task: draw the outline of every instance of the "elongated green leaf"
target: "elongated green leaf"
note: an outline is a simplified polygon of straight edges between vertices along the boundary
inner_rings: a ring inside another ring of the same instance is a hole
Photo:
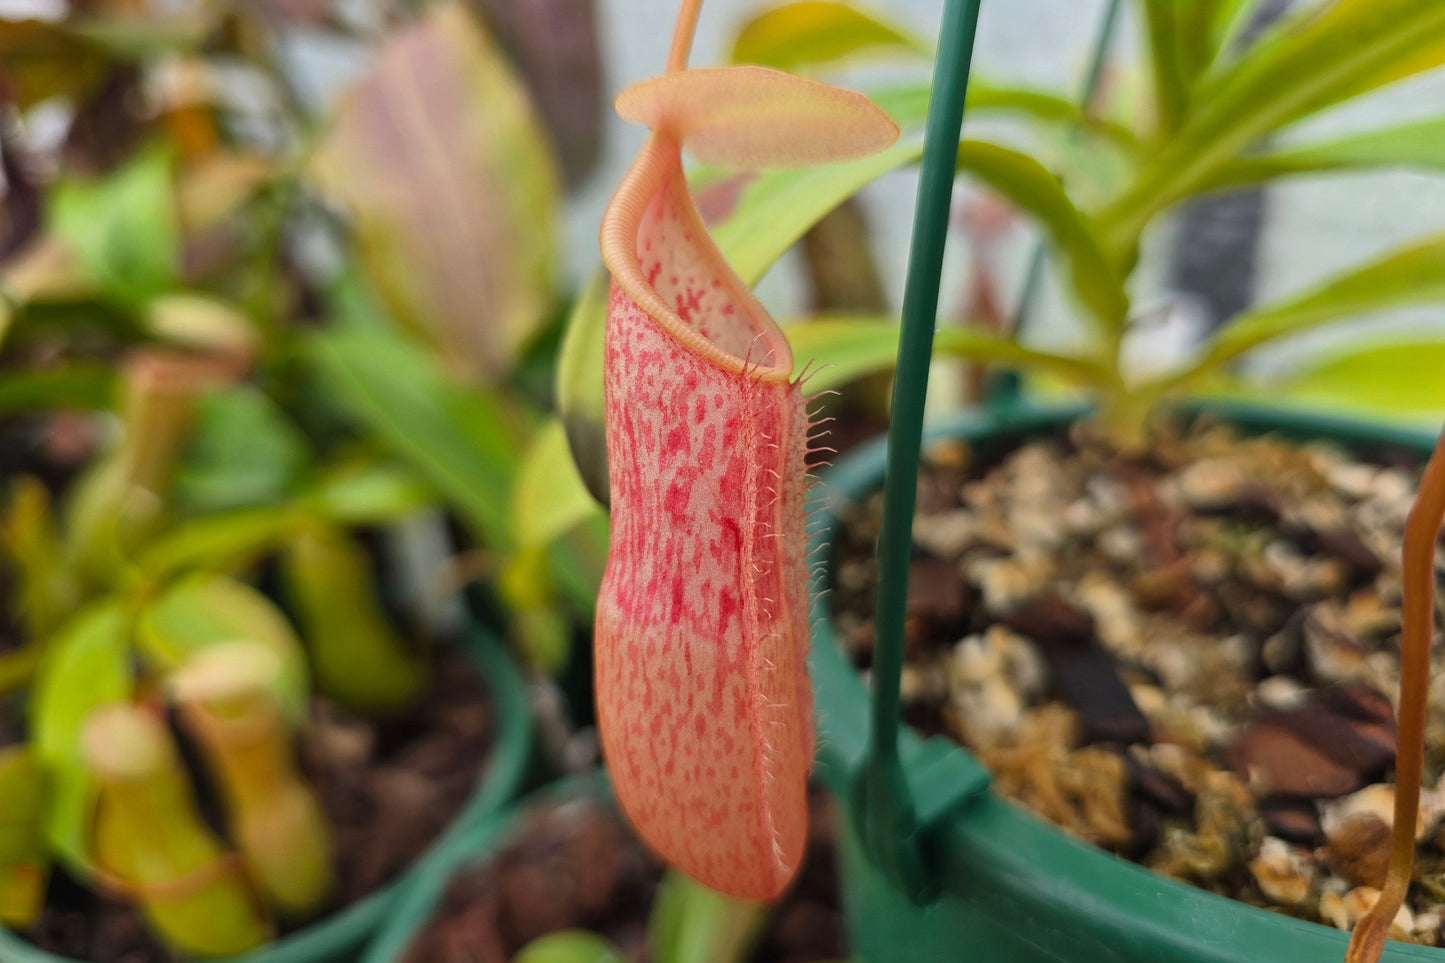
[[[347,409],[393,451],[439,490],[487,545],[503,549],[511,543],[510,496],[527,427],[524,415],[489,388],[461,388],[439,368],[437,361],[403,338],[381,331],[329,331],[310,342],[310,353],[325,381]]]
[[[817,371],[808,380],[809,391],[835,388],[865,375],[893,369],[896,359],[899,327],[896,322],[878,318],[826,315],[791,323],[784,328],[793,349],[798,374],[806,367]],[[949,326],[937,329],[934,341],[934,355],[1048,371],[1074,381],[1096,381],[1097,369],[1085,360],[1027,348],[1008,339],[969,329]]]
[[[314,160],[313,170],[324,189],[351,209],[366,271],[397,316],[440,348],[449,364],[474,377],[495,379],[508,372],[547,317],[552,301],[558,172],[526,94],[501,53],[461,3],[445,3],[385,43],[370,72],[343,101],[337,121]]]
[[[1216,50],[1214,26],[1222,8],[1229,5],[1230,0],[1187,0],[1181,3],[1176,0],[1173,14],[1176,28],[1172,39],[1180,79],[1187,89],[1207,68],[1214,59]]]
[[[820,318],[803,320],[786,325],[784,329],[794,353],[795,377],[808,370],[807,392],[835,389],[865,375],[892,369],[895,363],[899,329],[896,322],[872,318],[825,316]]]
[[[1202,367],[1217,365],[1269,340],[1307,330],[1338,319],[1397,306],[1424,303],[1445,299],[1445,235],[1437,235],[1391,252],[1359,268],[1337,276],[1299,296],[1256,309],[1237,317],[1220,329],[1209,346]]]
[[[137,625],[136,639],[140,650],[159,672],[170,673],[181,667],[195,652],[213,644],[246,640],[266,645],[275,652],[282,666],[276,681],[276,695],[294,725],[304,717],[308,692],[308,673],[302,647],[285,615],[268,599],[250,586],[226,576],[199,575],[181,581],[144,607]]]
[[[1314,113],[1349,99],[1369,93],[1377,89],[1445,65],[1445,34],[1433,25],[1434,35],[1414,38],[1396,57],[1385,61],[1376,69],[1365,71],[1330,89],[1299,112],[1298,116]],[[1325,17],[1340,18],[1346,31],[1356,29],[1357,22],[1382,15],[1375,7],[1376,0],[1337,0]],[[1427,29],[1431,29],[1431,25],[1422,25]]]
[[[791,72],[806,68],[828,67],[859,54],[930,56],[932,50],[929,44],[906,29],[851,4],[829,0],[800,0],[781,4],[765,10],[745,23],[734,42],[730,58],[734,63],[757,64]]]
[[[1176,129],[1188,106],[1189,92],[1180,59],[1181,52],[1179,44],[1183,26],[1177,19],[1175,0],[1141,0],[1148,37],[1153,83],[1153,90],[1158,127],[1163,134],[1170,134]]]
[[[713,227],[713,238],[739,275],[749,284],[755,283],[778,258],[827,213],[868,184],[887,173],[917,162],[922,154],[922,142],[913,139],[861,160],[822,167],[788,170],[772,170],[748,177],[741,187],[731,211]]]
[[[181,231],[176,212],[170,153],[157,147],[143,151],[114,173],[95,180],[61,182],[53,193],[50,221],[54,231],[82,265],[115,297],[138,304],[176,284]]]
[[[1136,134],[1126,125],[1082,110],[1076,102],[1064,96],[1035,88],[1014,86],[986,78],[972,78],[968,86],[966,107],[970,117],[984,111],[1018,114],[1027,119],[1045,124],[1086,131],[1098,135],[1116,148],[1132,156],[1140,154],[1144,148]],[[891,87],[873,92],[870,96],[897,123],[906,130],[921,125],[926,117],[931,88],[925,84]]]
[[[985,142],[966,140],[959,145],[958,166],[978,178],[1013,204],[1036,218],[1068,263],[1074,288],[1083,302],[1107,330],[1122,324],[1130,305],[1121,280],[1106,257],[1091,223],[1075,207],[1053,174],[1032,158],[1013,150]]]
[[[30,719],[35,749],[52,775],[53,796],[46,831],[51,846],[70,867],[85,876],[89,866],[86,843],[95,788],[84,761],[80,740],[85,720],[93,710],[105,704],[129,699],[133,691],[129,652],[131,624],[121,605],[114,602],[82,611],[56,638],[50,655],[41,668],[30,707]]]
[[[280,547],[305,520],[305,516],[290,504],[256,508],[203,517],[179,524],[151,543],[136,562],[136,572],[147,584],[158,585],[184,571],[199,569],[215,572],[228,572],[244,568]]]
[[[511,510],[515,543],[524,548],[539,548],[552,542],[599,509],[576,470],[569,452],[567,435],[560,418],[548,420],[535,434],[523,457],[514,482]]]
[[[1355,93],[1397,70],[1435,50],[1445,36],[1445,5],[1435,0],[1338,0],[1318,16],[1293,19],[1288,29],[1280,29],[1195,94],[1192,113],[1179,133],[1165,146],[1127,192],[1100,214],[1107,250],[1120,262],[1128,259],[1144,227],[1155,214],[1196,191],[1262,136],[1310,111]]]
[[[1408,415],[1439,414],[1445,410],[1445,341],[1429,340],[1371,346],[1331,356],[1310,365],[1286,380],[1269,385],[1270,396],[1354,410],[1363,409],[1386,414]]]
[[[999,111],[1019,113],[1035,120],[1096,134],[1131,157],[1143,152],[1143,146],[1133,131],[1123,124],[1085,112],[1074,101],[1059,95],[1033,89],[1002,86],[980,79],[970,81],[967,97],[967,110],[971,115],[981,111]],[[922,88],[921,96],[926,98],[929,90]]]
[[[300,530],[318,518],[342,526],[386,525],[409,517],[433,504],[434,494],[411,473],[391,465],[363,465],[336,470],[291,501],[197,518],[177,525],[153,541],[137,560],[137,572],[149,584],[159,584],[184,571],[198,569],[215,572],[234,572],[277,550]]]
[[[1213,8],[1208,32],[1213,63],[1234,53],[1233,49],[1258,10],[1261,0],[1212,0]],[[1201,2],[1201,6],[1212,5]]]
[[[1202,185],[1201,189],[1240,187],[1279,177],[1344,170],[1403,167],[1445,174],[1445,118],[1431,118],[1326,142],[1299,145],[1242,158],[1220,169]]]

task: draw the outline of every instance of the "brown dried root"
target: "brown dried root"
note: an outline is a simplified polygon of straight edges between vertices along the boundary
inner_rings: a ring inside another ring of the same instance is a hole
[[[1346,963],[1377,963],[1392,921],[1404,901],[1412,875],[1422,770],[1434,608],[1436,547],[1445,511],[1445,436],[1443,432],[1421,477],[1416,499],[1407,521],[1403,545],[1401,672],[1393,827],[1388,871],[1380,898],[1355,926],[1345,958]]]

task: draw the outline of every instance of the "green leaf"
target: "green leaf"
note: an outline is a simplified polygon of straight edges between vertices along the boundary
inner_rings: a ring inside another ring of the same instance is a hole
[[[604,417],[605,409],[603,367],[606,312],[611,278],[605,269],[599,269],[591,278],[574,304],[567,320],[557,365],[555,391],[558,411],[566,431],[571,457],[590,494],[600,505],[607,506],[610,500]]]
[[[896,322],[876,318],[828,315],[793,323],[784,328],[793,350],[797,372],[809,366],[818,371],[807,382],[808,391],[825,390],[838,387],[865,375],[892,369],[895,365],[899,330]],[[1088,382],[1098,380],[1098,370],[1085,360],[1030,349],[1009,340],[966,328],[938,327],[934,340],[935,356],[996,363],[1045,371],[1076,381]]]
[[[1128,260],[1148,220],[1164,209],[1201,189],[1215,174],[1263,136],[1306,113],[1397,77],[1402,69],[1422,69],[1445,41],[1445,5],[1435,0],[1338,0],[1315,16],[1297,17],[1254,47],[1231,67],[1196,91],[1193,110],[1176,137],[1169,141],[1126,193],[1099,215],[1107,248],[1118,261]]]
[[[1208,3],[1201,3],[1200,6],[1213,7],[1208,34],[1214,64],[1236,52],[1234,48],[1239,42],[1244,31],[1256,16],[1261,0],[1212,0]]]
[[[1175,0],[1141,0],[1148,37],[1157,123],[1161,133],[1167,135],[1176,130],[1188,106],[1189,92],[1180,59],[1181,50],[1178,42],[1183,26],[1177,22]]]
[[[1284,176],[1345,170],[1403,167],[1445,174],[1445,118],[1430,118],[1423,120],[1358,134],[1336,140],[1281,148],[1242,158],[1220,169],[1201,186],[1201,190],[1240,187]]]
[[[332,331],[313,338],[308,350],[324,380],[346,408],[398,456],[437,488],[485,544],[504,551],[512,542],[512,523],[509,514],[511,492],[528,426],[525,417],[501,395],[484,388],[463,388],[446,375],[431,356],[397,335],[379,331]]]
[[[805,389],[808,393],[836,389],[866,375],[891,370],[895,365],[899,330],[896,322],[852,317],[826,316],[791,323],[783,327],[794,356],[794,377],[801,376],[805,369],[810,372]]]
[[[265,394],[251,386],[240,385],[206,393],[199,398],[190,443],[177,469],[174,494],[180,506],[195,512],[216,512],[277,502],[287,495],[309,465],[309,449],[303,436]]]
[[[1000,111],[1020,113],[1035,120],[1095,134],[1131,157],[1139,156],[1145,150],[1135,133],[1123,124],[1086,112],[1075,102],[1065,97],[1038,90],[997,85],[985,80],[975,79],[969,83],[966,106],[969,115],[984,111]],[[926,100],[929,90],[921,87],[919,95]]]
[[[78,259],[117,299],[135,303],[143,302],[173,286],[177,281],[180,229],[176,213],[171,156],[164,148],[147,148],[112,174],[95,180],[63,180],[52,192],[51,227]]]
[[[1429,340],[1370,346],[1334,355],[1311,364],[1283,381],[1267,386],[1270,396],[1351,410],[1366,409],[1383,414],[1406,415],[1440,415],[1445,409],[1445,341]]]
[[[598,506],[589,493],[574,465],[569,452],[567,434],[560,419],[553,418],[546,421],[536,433],[523,457],[514,482],[511,509],[514,542],[521,548],[536,548],[550,544],[597,510]]]
[[[1381,60],[1374,69],[1363,71],[1330,88],[1298,113],[1297,118],[1314,113],[1396,82],[1445,65],[1445,34],[1438,29],[1439,18],[1429,19],[1428,4],[1415,3],[1412,9],[1401,10],[1397,15],[1407,18],[1420,15],[1421,29],[1433,30],[1430,35],[1407,38],[1397,56]],[[1381,16],[1390,16],[1394,11],[1382,11],[1376,7],[1376,0],[1336,0],[1335,5],[1320,19],[1337,18],[1347,44],[1351,32]]]
[[[609,538],[610,520],[606,513],[599,511],[589,516],[553,544],[547,552],[549,576],[561,595],[572,607],[578,620],[587,624],[591,623],[606,562]]]
[[[965,140],[959,146],[958,165],[1025,212],[1036,218],[1067,262],[1075,292],[1107,331],[1123,324],[1130,303],[1120,278],[1110,264],[1096,235],[1094,227],[1074,205],[1054,175],[1035,160],[1019,152],[986,142]]]
[[[749,958],[770,912],[768,903],[729,897],[708,888],[675,870],[669,870],[658,888],[649,922],[649,947],[654,963],[745,963]]]
[[[471,377],[494,381],[509,372],[552,310],[559,176],[544,133],[523,88],[503,55],[462,3],[438,5],[417,24],[388,35],[369,73],[343,100],[336,122],[314,159],[312,169],[324,190],[350,208],[365,270],[396,316],[432,342],[449,364]]]
[[[735,207],[712,228],[713,239],[743,281],[754,285],[774,262],[826,214],[880,176],[916,162],[921,158],[922,143],[910,139],[872,156],[854,161],[822,167],[785,170],[771,170],[747,177],[737,194]]]
[[[1227,4],[1228,0],[1185,0],[1185,2],[1175,2],[1175,10],[1171,12],[1176,27],[1172,39],[1178,76],[1187,90],[1213,60],[1215,52],[1213,27],[1221,7]]]
[[[572,627],[558,602],[555,582],[549,569],[549,554],[546,546],[528,546],[509,556],[494,582],[496,591],[509,610],[508,639],[514,649],[523,655],[528,665],[546,674],[555,674],[565,666],[571,651]],[[598,585],[593,584],[591,596],[595,598]]]
[[[515,957],[513,963],[625,963],[626,959],[613,944],[597,934],[581,930],[564,930],[545,935],[527,944]]]
[[[181,572],[198,569],[219,572],[235,571],[246,567],[280,546],[304,521],[304,515],[293,505],[287,504],[231,512],[197,519],[179,524],[151,543],[136,561],[137,574],[148,584],[159,584]]]
[[[1399,248],[1370,263],[1331,278],[1303,294],[1278,303],[1257,308],[1233,319],[1216,333],[1198,370],[1213,367],[1269,340],[1315,328],[1330,321],[1397,306],[1425,303],[1445,299],[1445,233]]]
[[[247,640],[266,645],[274,650],[281,662],[276,695],[294,725],[304,718],[308,694],[308,674],[303,650],[287,618],[269,599],[244,583],[223,575],[198,575],[183,580],[145,606],[138,621],[136,637],[139,649],[156,670],[167,674],[181,667],[194,652],[216,643]]]
[[[800,2],[783,3],[763,11],[744,24],[734,43],[730,58],[735,63],[757,64],[791,72],[804,68],[828,67],[859,54],[891,54],[928,57],[932,52],[931,45],[907,30],[850,4],[828,0],[800,0]]]
[[[0,383],[0,416],[27,411],[49,409],[104,409],[112,403],[115,391],[115,379],[112,369],[82,363],[75,363],[47,368],[23,368],[7,371]]]
[[[330,473],[312,488],[286,503],[211,515],[180,523],[152,542],[137,561],[136,569],[146,584],[160,584],[182,571],[200,569],[215,572],[232,572],[247,567],[266,554],[276,550],[317,517],[342,526],[387,525],[411,516],[432,504],[433,491],[410,473],[389,465],[348,466]]]
[[[339,526],[374,526],[390,524],[410,517],[432,504],[434,492],[411,472],[395,465],[370,464],[345,466],[328,474],[305,499],[306,507]]]
[[[52,775],[53,797],[45,834],[53,848],[68,865],[85,875],[88,867],[87,842],[95,785],[86,767],[80,740],[86,718],[99,706],[129,699],[133,690],[129,646],[132,624],[120,603],[108,603],[81,611],[54,640],[52,651],[39,672],[29,712],[34,746]]]

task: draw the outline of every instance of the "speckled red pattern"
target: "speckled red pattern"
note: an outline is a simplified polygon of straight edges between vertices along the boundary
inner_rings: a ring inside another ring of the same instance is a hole
[[[644,838],[663,856],[708,886],[739,897],[771,899],[785,887],[801,861],[807,823],[805,784],[812,757],[811,688],[806,672],[806,567],[803,505],[807,416],[798,385],[728,370],[678,342],[614,283],[608,310],[605,385],[612,510],[611,544],[596,620],[596,686],[604,751],[621,804]],[[735,356],[772,364],[743,306],[732,302],[721,258],[696,224],[678,165],[648,206],[636,242],[644,277],[686,323]]]

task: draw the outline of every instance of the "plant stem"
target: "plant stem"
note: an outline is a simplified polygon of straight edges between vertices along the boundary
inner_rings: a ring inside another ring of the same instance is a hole
[[[1416,499],[1407,520],[1402,551],[1402,604],[1401,671],[1392,840],[1386,880],[1377,903],[1355,925],[1345,963],[1374,963],[1381,954],[1386,935],[1406,895],[1412,874],[1423,760],[1434,616],[1436,547],[1445,513],[1445,432],[1441,434],[1420,481]]]
[[[959,140],[980,0],[947,0],[934,73],[904,299],[887,456],[874,644],[870,757],[864,769],[859,807],[869,852],[916,899],[928,893],[915,832],[915,815],[898,756],[899,701],[904,626],[923,414]]]
[[[686,69],[688,59],[700,12],[702,0],[682,0],[667,63],[667,73],[675,73]]]

